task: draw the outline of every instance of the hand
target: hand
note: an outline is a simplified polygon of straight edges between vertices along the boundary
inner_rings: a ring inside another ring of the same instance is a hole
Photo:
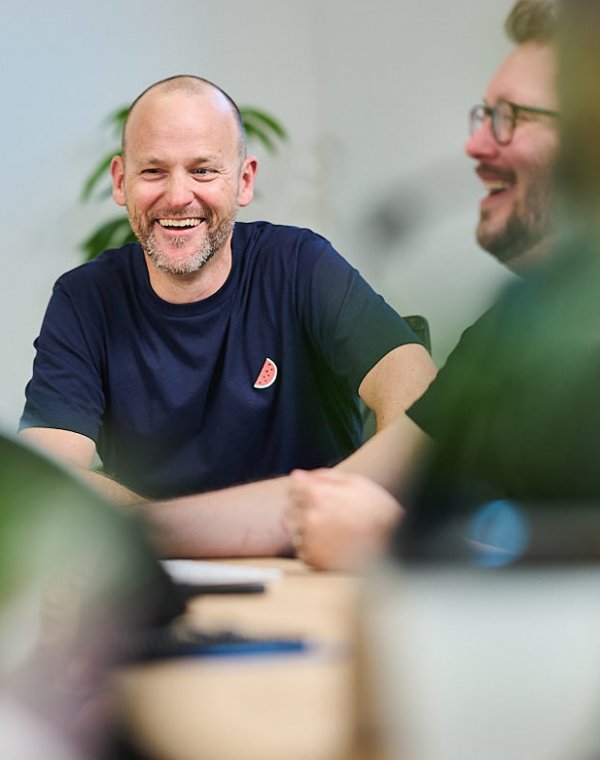
[[[327,469],[309,471],[294,470],[289,477],[289,505],[285,517],[286,524],[292,534],[297,556],[304,561],[320,569],[357,569],[384,549],[392,529],[401,518],[403,511],[400,505],[386,490],[364,476]]]

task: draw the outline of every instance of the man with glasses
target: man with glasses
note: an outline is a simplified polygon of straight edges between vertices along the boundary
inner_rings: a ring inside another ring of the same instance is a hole
[[[557,54],[554,36],[556,32],[554,7],[551,2],[525,0],[515,5],[506,22],[507,34],[517,45],[493,76],[487,88],[484,103],[473,108],[470,115],[471,135],[466,145],[466,153],[477,162],[476,172],[489,192],[481,203],[477,239],[480,245],[513,270],[518,271],[548,252],[551,228],[554,165],[558,150],[558,95],[556,90]]]
[[[553,246],[553,177],[559,148],[557,74],[557,9],[550,0],[518,0],[507,18],[505,29],[515,48],[502,63],[487,86],[484,102],[470,111],[470,136],[465,147],[467,155],[477,162],[475,170],[487,192],[480,205],[476,236],[480,245],[510,269],[521,274],[529,273],[538,260],[547,258]],[[362,455],[371,454],[370,470],[362,469],[368,478],[345,472],[352,458],[334,470],[292,473],[288,519],[300,557],[319,567],[346,567],[356,564],[384,546],[391,530],[403,513],[390,491],[404,505],[411,500],[418,465],[431,447],[431,439],[437,440],[449,428],[461,426],[462,419],[450,419],[455,412],[454,400],[469,383],[479,381],[477,362],[473,368],[470,358],[480,343],[487,344],[486,334],[497,316],[494,308],[467,331],[426,393],[393,425],[373,437],[363,448]]]
[[[471,109],[470,114],[471,134],[479,130],[482,126],[486,118],[491,118],[491,127],[496,142],[501,145],[507,145],[512,141],[517,119],[530,114],[554,117],[558,117],[560,113],[552,110],[520,105],[501,99],[494,108],[484,104],[478,104]]]

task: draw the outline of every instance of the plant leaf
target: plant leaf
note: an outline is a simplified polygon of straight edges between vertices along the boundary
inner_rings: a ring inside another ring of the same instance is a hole
[[[268,151],[272,153],[276,152],[277,148],[274,142],[267,133],[260,129],[257,128],[252,124],[246,121],[245,126],[246,135],[249,141],[256,139],[264,145]]]
[[[122,106],[114,111],[105,118],[104,123],[108,126],[112,125],[119,138],[120,138],[122,128],[129,112],[131,106]]]
[[[108,248],[119,247],[128,242],[132,242],[136,239],[130,227],[128,218],[123,216],[112,219],[104,223],[93,232],[80,246],[85,255],[85,260],[88,261],[94,258]]]
[[[287,139],[287,134],[285,130],[279,122],[271,116],[258,109],[248,107],[240,108],[247,136],[249,140],[256,139],[266,147],[269,152],[274,153],[278,150],[275,138],[282,141]]]
[[[81,196],[81,201],[87,201],[91,196],[98,182],[106,176],[113,157],[118,151],[106,155],[96,166],[87,179],[84,185]]]
[[[264,124],[282,140],[286,140],[288,136],[287,132],[280,122],[269,114],[261,110],[250,107],[242,107],[240,110],[244,123],[255,121]]]

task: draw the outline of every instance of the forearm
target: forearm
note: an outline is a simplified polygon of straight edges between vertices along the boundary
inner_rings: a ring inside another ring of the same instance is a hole
[[[416,480],[419,476],[421,465],[432,444],[431,440],[407,415],[403,414],[392,423],[377,433],[355,452],[337,465],[335,469],[344,472],[360,474],[368,477],[393,494],[403,503],[410,495]]]
[[[273,556],[291,553],[291,538],[283,518],[287,502],[287,476],[228,488],[222,490],[157,502],[146,502],[139,506],[140,516],[149,524],[158,550],[163,557],[204,558],[259,556]]]
[[[88,485],[109,501],[119,506],[126,507],[134,506],[142,502],[143,498],[116,481],[98,471],[75,467],[75,474],[85,481]]]
[[[368,407],[375,415],[377,430],[381,431],[397,419],[403,416],[413,403],[423,395],[434,378],[436,373],[435,365],[426,350],[418,344],[401,345],[387,354],[367,373],[359,388],[359,395]]]
[[[95,455],[95,444],[93,440],[81,434],[69,430],[50,428],[28,428],[20,432],[20,438],[44,454],[53,458],[66,467],[76,476],[108,500],[118,505],[131,505],[141,501],[141,497],[117,482],[99,472],[92,469]]]

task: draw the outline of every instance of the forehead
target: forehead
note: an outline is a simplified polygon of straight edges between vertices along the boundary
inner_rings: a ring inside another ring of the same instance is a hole
[[[520,104],[558,110],[557,73],[557,53],[554,45],[529,42],[517,46],[502,63],[492,78],[486,90],[485,100],[488,104],[493,105],[501,98]]]
[[[237,123],[230,104],[219,92],[210,90],[201,93],[178,90],[164,91],[159,89],[148,93],[138,102],[130,115],[126,128],[126,151],[128,156],[136,156],[149,153],[180,153],[184,151],[200,155],[206,153],[227,156],[238,153],[240,137]]]

